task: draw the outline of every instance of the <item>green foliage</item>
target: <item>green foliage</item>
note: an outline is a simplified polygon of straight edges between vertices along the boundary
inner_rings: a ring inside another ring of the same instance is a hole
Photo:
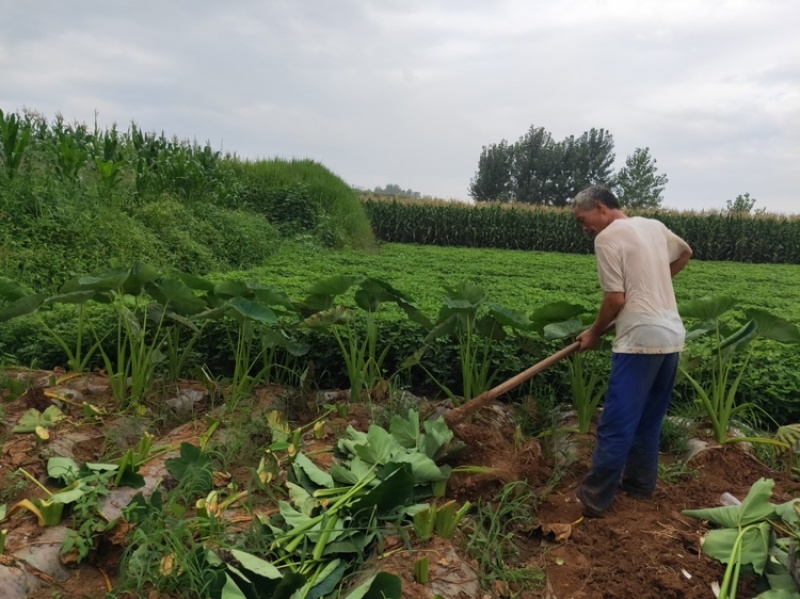
[[[744,324],[732,324],[728,312],[738,304],[736,299],[726,296],[700,298],[680,306],[680,315],[697,323],[687,331],[687,341],[711,335],[710,356],[703,352],[690,357],[689,353],[684,354],[680,372],[690,383],[711,424],[716,441],[721,444],[736,441],[753,441],[769,443],[778,443],[773,440],[761,437],[729,437],[729,429],[737,417],[741,419],[757,407],[751,404],[737,402],[737,392],[743,376],[754,354],[755,340],[762,338],[788,344],[800,344],[800,331],[796,325],[765,310],[752,308],[745,310],[746,319]],[[703,380],[690,373],[691,367],[704,360],[710,361],[710,377]],[[741,360],[736,359],[743,354]]]
[[[773,589],[790,591],[796,594],[800,590],[787,569],[787,545],[777,539],[772,530],[780,532],[797,541],[800,537],[800,505],[797,499],[778,505],[770,503],[774,480],[762,478],[752,485],[747,497],[738,505],[702,509],[684,510],[683,514],[706,520],[721,527],[708,533],[703,544],[703,552],[727,565],[719,594],[720,599],[735,599],[739,579],[742,573],[766,578]]]
[[[611,182],[614,144],[611,134],[603,129],[591,129],[577,138],[571,135],[558,142],[544,128],[532,126],[515,144],[509,144],[505,140],[482,149],[477,172],[470,185],[470,195],[479,202],[492,201],[510,201],[551,206],[565,206],[567,201],[588,185]]]
[[[285,234],[291,237],[300,234],[307,234],[320,240],[323,245],[331,247],[356,247],[364,249],[373,247],[375,242],[371,227],[355,192],[338,177],[320,164],[310,160],[294,160],[290,162],[276,159],[251,162],[237,162],[232,164],[232,169],[241,185],[240,197],[244,206],[263,214]]]
[[[592,241],[577,227],[571,210],[514,204],[484,203],[473,205],[455,202],[416,200],[391,200],[367,199],[363,203],[379,241],[395,243],[527,250],[587,254],[592,253]],[[693,249],[695,259],[702,260],[790,264],[800,263],[800,218],[782,215],[742,216],[738,213],[710,212],[671,212],[659,211],[632,211],[628,214],[657,218],[688,242]]]
[[[626,158],[625,165],[616,176],[614,184],[614,190],[621,204],[625,208],[651,209],[660,207],[663,198],[662,193],[668,181],[667,175],[657,174],[656,160],[650,156],[649,148],[636,148],[633,154]]]

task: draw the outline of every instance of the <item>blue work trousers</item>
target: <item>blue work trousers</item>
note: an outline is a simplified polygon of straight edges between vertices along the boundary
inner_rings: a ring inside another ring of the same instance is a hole
[[[610,507],[621,481],[623,489],[632,496],[643,498],[651,496],[655,488],[658,475],[659,451],[661,426],[671,398],[679,357],[679,353],[663,354],[631,354],[613,353],[609,386],[597,431],[597,440],[591,469],[581,484],[581,494],[594,512],[602,513]]]

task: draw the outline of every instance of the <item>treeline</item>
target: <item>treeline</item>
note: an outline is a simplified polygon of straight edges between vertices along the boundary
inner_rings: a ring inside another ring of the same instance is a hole
[[[637,148],[626,160],[624,167],[615,173],[612,167],[615,159],[613,135],[604,129],[592,129],[578,136],[570,135],[559,141],[543,128],[531,126],[527,133],[511,144],[505,140],[482,147],[477,171],[470,183],[470,196],[478,202],[513,202],[551,206],[564,206],[581,190],[590,185],[603,184],[612,189],[625,207],[652,208],[659,206],[662,200],[662,193],[668,181],[667,175],[658,173],[656,161],[650,154],[649,148]]]
[[[568,253],[592,253],[592,240],[581,231],[569,209],[491,203],[471,205],[453,202],[363,199],[363,204],[372,222],[376,237],[385,242],[426,244],[431,245],[548,251]],[[729,212],[676,212],[660,211],[628,212],[648,216],[662,221],[691,245],[696,259],[761,263],[800,263],[800,218]]]
[[[307,160],[287,162],[283,160],[245,161],[200,144],[141,130],[134,122],[127,130],[92,128],[80,123],[69,123],[59,116],[51,121],[36,113],[0,113],[0,272],[25,284],[50,291],[71,273],[104,269],[115,261],[126,264],[145,262],[164,269],[202,274],[262,264],[287,238],[328,247],[367,247],[375,243],[370,224],[352,188],[320,164]]]

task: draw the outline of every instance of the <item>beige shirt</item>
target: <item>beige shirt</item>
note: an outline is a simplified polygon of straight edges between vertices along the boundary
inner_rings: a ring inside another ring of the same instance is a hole
[[[685,330],[677,309],[669,265],[689,248],[688,244],[659,221],[640,217],[633,217],[614,221],[597,235],[594,242],[601,288],[606,292],[625,292],[625,302],[615,321],[616,335],[612,350],[617,353],[650,354],[663,354],[683,351]]]

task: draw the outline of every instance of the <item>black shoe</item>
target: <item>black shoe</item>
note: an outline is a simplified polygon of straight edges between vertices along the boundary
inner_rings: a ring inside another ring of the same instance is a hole
[[[646,491],[638,488],[634,485],[622,483],[620,487],[625,494],[634,499],[639,500],[647,500],[652,498],[653,491]]]
[[[587,496],[583,487],[579,485],[576,489],[575,493],[577,498],[583,506],[583,514],[588,517],[599,518],[604,516],[606,510],[602,510],[592,505],[591,501]]]

